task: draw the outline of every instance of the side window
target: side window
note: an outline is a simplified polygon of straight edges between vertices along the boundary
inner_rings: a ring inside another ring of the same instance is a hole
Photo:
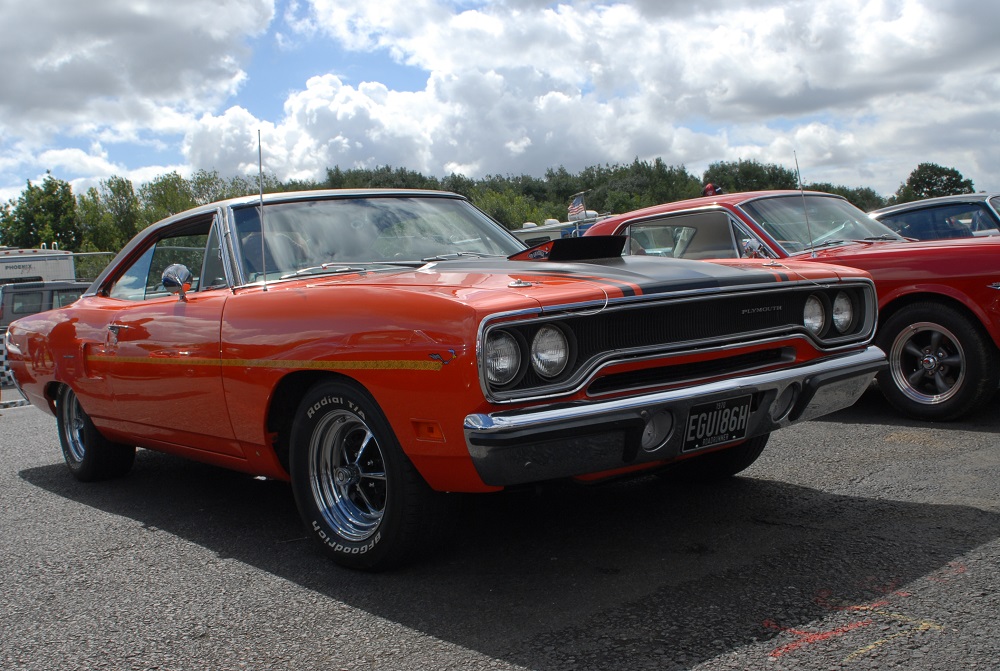
[[[39,313],[42,309],[42,291],[32,292],[14,293],[12,304],[12,312],[16,315],[23,315]]]
[[[113,298],[136,301],[145,299],[146,280],[149,274],[150,263],[155,246],[151,246],[143,253],[141,257],[120,275],[111,288],[109,295]]]
[[[57,290],[53,292],[52,299],[52,308],[59,308],[70,304],[76,301],[82,293],[82,290]]]
[[[204,266],[201,272],[201,291],[227,286],[218,231],[218,227],[213,226],[208,239],[208,245],[204,261]]]
[[[629,227],[630,253],[678,258],[707,259],[738,258],[737,249],[732,226],[726,213],[717,211],[676,215],[651,221],[638,222]]]
[[[924,240],[969,237],[978,232],[986,232],[995,227],[990,216],[976,204],[959,204],[923,209],[892,215],[881,220],[903,236]]]
[[[172,294],[162,285],[161,278],[164,269],[173,264],[183,264],[193,273],[191,291],[199,291],[202,270],[205,265],[206,249],[212,224],[212,218],[206,218],[172,230],[152,243],[134,263],[124,270],[114,282],[109,293],[110,297],[136,301],[167,296]]]

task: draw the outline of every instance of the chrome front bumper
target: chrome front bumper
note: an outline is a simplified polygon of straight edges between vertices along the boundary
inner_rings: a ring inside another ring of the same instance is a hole
[[[832,357],[798,367],[745,375],[673,390],[601,401],[587,401],[466,416],[464,429],[468,451],[481,478],[487,485],[504,486],[615,470],[647,462],[669,461],[697,450],[681,451],[685,443],[684,428],[691,409],[704,404],[748,396],[753,398],[745,434],[738,442],[848,407],[861,396],[878,371],[886,367],[886,357],[880,349],[872,345],[863,351]],[[668,417],[673,426],[664,440],[643,448],[643,436],[651,417]]]

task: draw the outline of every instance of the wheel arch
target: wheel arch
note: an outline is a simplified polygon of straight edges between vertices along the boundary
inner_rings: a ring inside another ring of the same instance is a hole
[[[288,472],[292,425],[298,408],[303,398],[314,385],[325,380],[347,382],[363,388],[356,380],[341,374],[325,371],[294,371],[281,378],[275,387],[270,399],[265,422],[266,430],[275,436],[273,448],[281,466]]]
[[[70,386],[67,383],[56,380],[48,382],[43,389],[43,395],[48,404],[50,413],[54,415],[56,411],[55,408],[57,400],[63,387]]]
[[[955,309],[970,319],[988,338],[992,342],[994,347],[1000,350],[1000,334],[990,327],[990,323],[985,314],[978,306],[967,300],[963,300],[964,296],[942,293],[934,291],[920,291],[896,296],[880,307],[878,324],[880,329],[893,316],[901,310],[918,303],[934,303]]]

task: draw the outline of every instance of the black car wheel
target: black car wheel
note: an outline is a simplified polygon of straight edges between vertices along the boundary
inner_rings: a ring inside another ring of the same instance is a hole
[[[770,434],[765,434],[747,440],[735,446],[680,461],[661,472],[661,476],[672,481],[706,482],[725,479],[735,475],[752,465],[760,456],[767,444]]]
[[[935,420],[951,420],[981,407],[995,394],[1000,378],[1000,354],[977,322],[952,307],[934,303],[918,303],[902,309],[890,317],[878,331],[878,344],[887,353],[889,368],[878,375],[878,387],[890,404],[903,413],[918,419]]]
[[[432,536],[430,532],[438,518],[433,509],[438,497],[425,483],[404,454],[386,419],[373,399],[359,387],[349,383],[328,381],[319,383],[306,394],[297,411],[291,435],[290,474],[296,503],[307,529],[335,561],[348,567],[373,571],[389,568],[413,557]]]
[[[69,386],[63,386],[56,402],[58,430],[64,459],[72,474],[80,481],[92,481],[122,476],[130,470],[134,462],[136,450],[134,446],[124,445],[107,440],[96,428],[91,419],[83,409],[76,395]]]

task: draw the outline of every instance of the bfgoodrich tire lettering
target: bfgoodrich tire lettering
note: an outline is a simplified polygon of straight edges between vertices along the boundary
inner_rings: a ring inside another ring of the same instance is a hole
[[[878,386],[888,402],[901,412],[916,418],[934,420],[951,420],[982,407],[996,392],[1000,375],[1000,354],[980,325],[970,317],[953,307],[936,303],[917,303],[901,309],[887,320],[878,330],[878,344],[887,354],[889,368],[877,375]]]
[[[437,498],[408,461],[386,419],[372,398],[360,387],[347,382],[327,381],[316,384],[306,395],[297,410],[291,437],[290,474],[296,503],[307,529],[329,556],[342,565],[365,570],[384,570],[413,557],[424,545],[435,522],[433,501]]]
[[[56,404],[58,429],[62,451],[67,465],[74,476],[80,481],[92,481],[122,476],[130,470],[134,462],[135,454],[135,447],[109,441],[97,430],[89,416],[83,409],[76,395],[69,386],[62,386]]]

